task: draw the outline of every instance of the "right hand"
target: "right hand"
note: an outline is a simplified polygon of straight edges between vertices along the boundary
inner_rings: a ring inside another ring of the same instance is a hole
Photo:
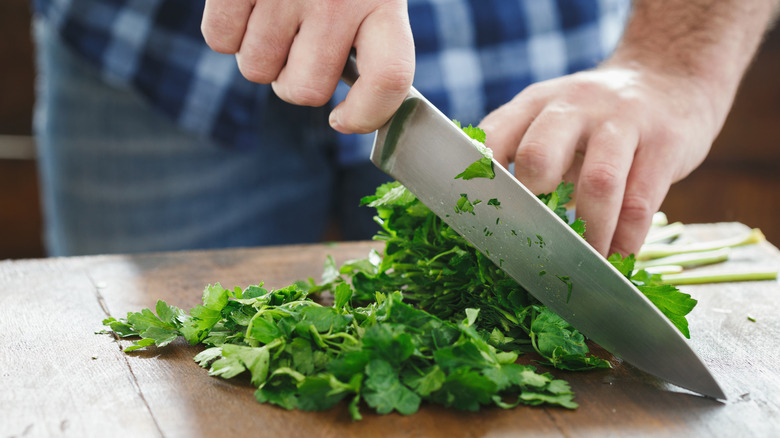
[[[354,46],[360,77],[350,90],[346,99],[331,112],[330,125],[341,133],[369,133],[381,127],[401,105],[411,86],[414,73],[414,47],[405,0],[207,0],[202,21],[202,31],[207,44],[218,53],[235,54],[241,74],[252,82],[270,84],[278,98],[293,104],[309,106],[321,106],[327,103],[334,93],[350,51]]]
[[[479,124],[487,133],[487,145],[493,149],[496,158],[505,168],[509,162],[515,162],[515,176],[535,194],[550,192],[562,181],[574,182],[577,215],[586,221],[585,238],[604,257],[614,253],[625,255],[638,252],[650,226],[653,214],[659,209],[671,184],[685,177],[704,160],[728,110],[730,93],[711,88],[704,79],[671,73],[667,70],[649,67],[633,59],[613,59],[596,69],[554,79],[529,86],[509,102],[491,113]]]

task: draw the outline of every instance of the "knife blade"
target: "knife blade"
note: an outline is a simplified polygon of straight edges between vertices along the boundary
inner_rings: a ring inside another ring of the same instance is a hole
[[[503,167],[493,159],[495,178],[455,179],[458,174],[483,156],[467,135],[416,90],[412,88],[407,97],[391,119],[376,132],[370,159],[376,166],[400,182],[438,216],[546,306],[607,351],[646,372],[683,388],[717,399],[726,399],[725,394],[711,373],[680,332],[637,288]],[[496,209],[484,202],[471,213],[455,213],[454,206],[463,193],[471,200],[497,199],[501,205]],[[354,54],[348,62],[342,79],[351,86],[358,77]]]

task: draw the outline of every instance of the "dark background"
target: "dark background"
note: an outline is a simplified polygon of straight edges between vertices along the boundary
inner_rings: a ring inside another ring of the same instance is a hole
[[[690,223],[736,221],[761,229],[775,246],[780,244],[780,229],[775,227],[780,209],[780,199],[777,195],[780,188],[780,28],[770,34],[744,80],[733,109],[707,160],[686,179],[672,186],[662,208],[671,221]],[[34,158],[4,158],[10,148],[7,136],[13,136],[13,142],[31,143],[31,123],[35,80],[28,0],[1,0],[0,5],[0,259],[44,257],[36,168]]]

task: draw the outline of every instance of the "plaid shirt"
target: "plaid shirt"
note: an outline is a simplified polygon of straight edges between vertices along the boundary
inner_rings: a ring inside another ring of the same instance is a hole
[[[531,83],[593,67],[610,53],[619,38],[631,0],[407,0],[416,49],[415,87],[448,116],[469,123],[476,123],[486,114],[506,102]],[[211,138],[229,147],[248,148],[262,143],[254,124],[263,117],[269,86],[251,83],[241,76],[233,56],[212,52],[204,42],[200,28],[204,0],[33,0],[36,14],[57,29],[67,44],[97,67],[108,82],[133,89],[186,130]],[[346,164],[367,160],[373,136],[339,135],[339,161]],[[340,83],[331,103],[344,99],[347,87]]]

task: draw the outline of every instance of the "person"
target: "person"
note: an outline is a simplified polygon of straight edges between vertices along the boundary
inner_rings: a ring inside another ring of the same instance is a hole
[[[487,133],[487,142],[502,165],[514,161],[516,177],[535,193],[552,191],[562,179],[576,181],[577,214],[587,223],[586,238],[600,254],[637,252],[670,185],[688,175],[704,158],[725,120],[743,74],[777,10],[777,0],[728,1],[702,0],[635,1],[633,14],[618,49],[598,68],[529,87],[483,120],[481,126]],[[331,127],[341,132],[369,132],[381,126],[402,102],[412,81],[414,65],[413,45],[406,14],[406,2],[381,0],[325,3],[318,8],[303,0],[286,4],[284,10],[268,2],[231,9],[234,2],[207,0],[202,29],[208,45],[222,53],[234,53],[244,76],[256,82],[271,83],[277,95],[289,102],[304,105],[322,105],[333,91],[348,51],[355,47],[360,78],[345,99],[330,114]]]
[[[488,6],[476,0],[388,0],[252,2],[209,0],[204,4],[183,0],[109,2],[100,0],[34,1],[40,76],[36,123],[48,249],[52,255],[261,245],[321,240],[333,213],[346,238],[366,238],[375,231],[368,209],[357,209],[357,200],[387,178],[367,163],[370,136],[342,135],[371,132],[391,116],[412,83],[448,116],[467,122],[479,119],[501,164],[514,161],[517,176],[535,192],[546,191],[563,178],[577,182],[577,213],[588,221],[588,239],[599,252],[634,252],[669,185],[689,172],[703,159],[728,110],[740,78],[769,23],[773,1],[637,1],[622,42],[606,62],[600,63],[615,47],[629,8],[627,0],[577,1],[495,1]],[[348,51],[355,47],[361,78],[350,91],[336,83]]]
[[[233,55],[219,54],[208,47],[201,32],[204,1],[178,0],[111,1],[105,0],[34,0],[34,26],[39,74],[34,125],[37,144],[47,251],[52,256],[120,252],[156,251],[315,242],[330,237],[331,220],[339,225],[338,239],[368,239],[380,228],[372,219],[373,209],[359,206],[359,200],[389,178],[368,162],[373,135],[341,135],[328,126],[328,112],[346,93],[346,86],[337,87],[336,96],[323,107],[302,107],[279,100],[272,87],[245,80]],[[411,0],[408,5],[416,47],[416,87],[449,116],[473,124],[531,83],[593,67],[612,50],[627,12],[628,0],[574,1],[559,9],[552,3],[501,1],[486,9],[479,0]],[[400,41],[388,40],[386,46],[397,46]]]

